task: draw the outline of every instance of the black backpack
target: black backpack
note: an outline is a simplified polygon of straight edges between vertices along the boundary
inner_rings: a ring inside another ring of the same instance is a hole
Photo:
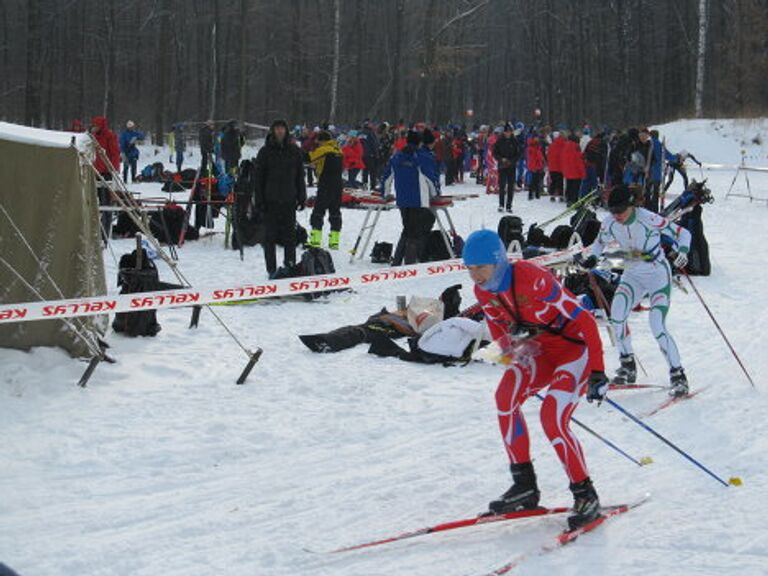
[[[529,229],[527,234],[526,243],[527,247],[549,247],[551,244],[550,238],[546,234],[542,228],[538,227],[534,224],[532,224]]]
[[[440,230],[432,230],[429,234],[427,239],[425,261],[430,262],[446,260],[450,259],[451,256],[445,242],[443,234]]]
[[[558,225],[553,231],[550,237],[552,247],[561,250],[568,248],[569,243],[574,231],[572,227],[568,225]]]
[[[308,248],[302,255],[299,267],[304,276],[326,275],[335,273],[335,267],[331,255],[328,251],[321,248]],[[316,292],[304,294],[304,296],[307,300],[311,300],[330,293],[331,292]]]
[[[381,264],[390,264],[392,256],[393,244],[386,242],[376,242],[374,245],[370,255],[372,263]]]
[[[142,269],[136,269],[136,250],[129,254],[124,254],[119,261],[118,285],[121,289],[120,294],[126,294],[159,290],[160,284],[157,268],[147,255],[146,250],[142,249]],[[146,310],[137,312],[125,312],[116,314],[112,326],[115,332],[123,333],[128,336],[134,337],[139,336],[155,336],[161,328],[156,319],[156,310]]]
[[[523,224],[522,220],[519,216],[507,215],[500,219],[497,229],[498,234],[502,240],[507,249],[513,240],[518,240],[524,247]]]

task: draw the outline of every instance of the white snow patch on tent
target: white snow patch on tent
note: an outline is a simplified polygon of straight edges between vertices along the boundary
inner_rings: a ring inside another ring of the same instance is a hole
[[[17,142],[49,147],[64,148],[71,146],[74,143],[78,150],[82,151],[86,151],[90,149],[91,141],[86,133],[78,133],[40,129],[11,123],[0,122],[0,139]]]

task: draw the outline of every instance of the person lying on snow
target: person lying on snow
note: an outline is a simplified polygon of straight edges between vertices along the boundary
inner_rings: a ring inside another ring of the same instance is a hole
[[[477,321],[482,318],[482,311],[476,305],[460,313],[461,297],[459,293],[461,285],[454,285],[443,291],[439,299],[413,297],[405,310],[389,311],[385,308],[370,317],[362,324],[341,327],[328,333],[299,336],[300,340],[314,352],[327,353],[345,350],[363,343],[370,344],[369,353],[384,357],[395,357],[411,362],[449,364],[469,361],[473,350],[484,340],[488,339],[482,323]],[[405,337],[409,339],[409,350],[404,349],[393,341]]]

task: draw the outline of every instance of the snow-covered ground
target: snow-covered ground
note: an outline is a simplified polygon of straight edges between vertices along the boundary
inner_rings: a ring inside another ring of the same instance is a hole
[[[470,280],[460,275],[359,290],[320,302],[273,302],[216,308],[244,344],[266,350],[245,386],[234,385],[246,357],[206,313],[198,330],[188,330],[189,310],[161,311],[162,332],[155,338],[130,339],[108,334],[117,364],[99,366],[87,390],[74,386],[84,367],[57,350],[37,349],[29,353],[0,349],[0,559],[24,576],[80,575],[185,576],[190,574],[255,575],[459,575],[481,573],[549,541],[562,525],[562,517],[474,528],[341,555],[311,553],[440,522],[476,514],[509,485],[506,457],[497,430],[493,392],[501,375],[499,367],[481,363],[451,368],[409,364],[368,355],[364,346],[334,355],[311,354],[295,336],[360,322],[383,306],[394,306],[397,294],[436,295],[454,281],[463,283],[465,303],[471,302]],[[758,302],[768,278],[763,246],[768,242],[768,207],[742,198],[724,199],[734,171],[706,171],[717,202],[705,208],[705,224],[712,254],[713,276],[694,280],[758,384],[751,389],[694,294],[675,290],[670,320],[693,388],[703,392],[646,421],[723,477],[741,476],[744,486],[724,488],[611,408],[583,403],[575,415],[636,457],[651,456],[655,463],[640,469],[577,429],[603,503],[619,503],[651,491],[651,502],[564,549],[522,562],[517,574],[759,575],[768,573],[768,399],[768,364],[762,332],[768,313]],[[223,246],[222,233],[182,247],[180,267],[195,285],[234,284],[265,279],[261,249],[247,248],[244,261]],[[737,163],[742,123],[720,120],[721,130],[702,130],[694,120],[677,123],[664,129],[670,149],[686,148],[705,162]],[[535,399],[526,410],[544,504],[570,504],[567,480],[538,426]],[[452,213],[460,233],[497,224],[496,197],[483,195],[456,205]],[[632,321],[637,351],[651,382],[666,383],[666,369],[642,314]],[[375,265],[346,262],[363,213],[344,210],[343,251],[334,259],[340,270],[363,270]],[[545,200],[530,202],[520,193],[514,207],[527,223],[548,219],[563,207]],[[631,411],[645,412],[663,400],[662,392],[618,392],[612,397]],[[399,231],[399,216],[384,214],[377,237],[392,242]],[[753,175],[753,190],[768,198],[768,174]],[[115,262],[104,253],[111,290],[115,290]],[[129,240],[113,242],[118,256],[133,247]],[[446,192],[483,192],[469,182]],[[609,370],[617,366],[616,354],[606,339]],[[766,120],[756,123],[766,135]]]

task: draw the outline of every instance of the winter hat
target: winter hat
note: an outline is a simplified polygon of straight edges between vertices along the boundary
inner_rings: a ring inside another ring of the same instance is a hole
[[[358,135],[358,131],[356,130],[351,130],[348,132],[348,136],[351,137],[357,137]]]
[[[511,281],[512,268],[507,259],[506,249],[501,239],[497,233],[491,230],[483,229],[471,233],[465,243],[462,255],[465,265],[469,266],[478,265],[496,265],[493,277],[480,287],[485,290],[495,292],[503,291],[509,288]]]
[[[289,128],[287,122],[283,119],[276,119],[272,122],[270,130],[274,130],[277,126],[281,126],[285,128],[287,132]],[[229,125],[233,125],[231,124],[234,121],[230,121]]]
[[[435,138],[434,134],[431,130],[427,129],[425,129],[422,135],[422,143],[425,145],[429,145],[434,143],[435,142]]]
[[[413,130],[409,130],[407,134],[406,139],[407,144],[414,146],[418,146],[422,140],[421,136],[419,132]]]
[[[514,128],[511,123],[507,122],[508,123],[505,123],[503,130],[505,132],[514,132]]]
[[[323,130],[318,132],[317,139],[319,142],[323,142],[328,141],[332,139],[332,135],[327,131]]]
[[[133,129],[135,127],[135,123],[131,120],[128,120],[126,123],[126,127],[129,129]]]
[[[633,204],[633,194],[626,185],[618,185],[610,193],[608,200],[608,208],[611,213],[616,214],[623,212]]]
[[[496,134],[501,134],[503,131],[503,127],[499,126],[496,126],[493,131]]]

